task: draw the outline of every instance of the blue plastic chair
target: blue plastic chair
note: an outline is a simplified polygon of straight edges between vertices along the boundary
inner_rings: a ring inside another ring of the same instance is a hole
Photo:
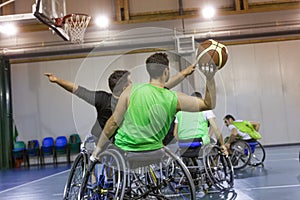
[[[70,154],[78,154],[80,151],[81,139],[79,135],[80,134],[75,133],[75,134],[70,135],[69,140],[69,144]]]
[[[14,147],[12,151],[13,159],[15,164],[15,168],[16,167],[18,168],[22,162],[26,163],[26,161],[28,166],[28,159],[26,153],[26,145],[24,141],[17,141],[14,143]]]
[[[39,163],[40,159],[40,148],[39,141],[37,140],[30,140],[29,142],[28,140],[26,155],[27,153],[28,161],[28,166],[30,166],[30,158],[32,158],[36,157],[37,159],[37,163],[39,166],[40,162]]]
[[[68,145],[68,141],[66,136],[59,136],[56,138],[55,145],[55,161],[57,165],[57,157],[60,155],[66,155],[67,162],[69,163],[70,161],[70,155]]]
[[[44,165],[45,163],[44,159],[46,155],[47,156],[52,156],[53,158],[53,163],[55,163],[55,154],[54,143],[54,139],[51,137],[45,137],[42,142],[41,150],[40,154],[41,152],[41,165]]]

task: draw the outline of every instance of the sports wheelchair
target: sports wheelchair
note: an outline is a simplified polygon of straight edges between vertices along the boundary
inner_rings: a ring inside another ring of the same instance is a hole
[[[143,152],[125,152],[112,145],[110,145],[106,150],[99,155],[99,160],[92,162],[84,177],[80,188],[79,199],[132,199],[195,199],[195,186],[192,178],[188,170],[180,158],[173,153],[166,147],[158,150]]]
[[[217,190],[221,192],[228,190],[232,188],[234,183],[234,173],[232,165],[229,156],[225,156],[222,152],[219,146],[215,144],[202,145],[201,141],[194,141],[190,142],[182,141],[178,142],[179,149],[177,151],[177,155],[178,153],[189,170],[192,176],[197,191],[201,190],[204,192],[208,192],[209,189],[213,187]]]
[[[231,155],[230,154],[232,164],[234,169],[240,169],[244,168],[248,165],[255,167],[260,165],[264,166],[264,162],[266,154],[264,148],[260,142],[256,140],[252,140],[248,141],[244,140],[239,140],[237,139],[230,145]]]
[[[63,197],[63,200],[74,200],[78,198],[78,195],[82,180],[86,172],[89,165],[90,160],[89,158],[96,145],[94,139],[93,135],[88,135],[85,139],[83,144],[81,146],[81,150],[80,152],[75,159],[71,168],[68,179],[65,185]]]

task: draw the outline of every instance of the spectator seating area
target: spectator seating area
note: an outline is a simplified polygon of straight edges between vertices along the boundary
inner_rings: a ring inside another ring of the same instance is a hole
[[[64,161],[70,163],[71,161],[71,155],[78,154],[80,151],[81,139],[79,135],[76,133],[69,136],[57,136],[56,138],[50,137],[45,137],[40,141],[36,139],[29,140],[26,145],[26,141],[17,141],[14,143],[14,147],[12,151],[12,154],[14,165],[17,168],[23,165],[29,167],[34,163],[39,166],[45,165],[47,163],[51,163],[57,165],[58,163],[58,158],[61,157],[65,158]],[[49,162],[45,162],[46,159]]]

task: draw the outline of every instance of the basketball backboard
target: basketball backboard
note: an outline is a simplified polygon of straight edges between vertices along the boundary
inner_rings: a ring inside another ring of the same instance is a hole
[[[62,19],[65,15],[66,17],[66,0],[36,0],[36,8],[34,14],[35,17],[40,21],[51,28],[51,29],[66,41],[70,40],[69,36],[66,32],[61,26],[57,24],[57,20]]]

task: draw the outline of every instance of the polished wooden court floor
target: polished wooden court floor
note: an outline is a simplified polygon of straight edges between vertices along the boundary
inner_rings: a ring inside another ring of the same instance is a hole
[[[235,171],[235,179],[234,188],[230,191],[225,193],[211,192],[202,198],[199,199],[218,199],[223,200],[227,199],[246,200],[296,200],[300,199],[300,168],[299,157],[300,145],[291,145],[287,146],[265,147],[266,151],[266,158],[264,168],[260,167],[253,168],[249,167],[239,171]],[[61,163],[56,167],[51,164],[41,167],[33,166],[29,168],[23,167],[16,169],[4,170],[0,171],[0,200],[62,200],[64,185],[67,179],[71,165]]]

